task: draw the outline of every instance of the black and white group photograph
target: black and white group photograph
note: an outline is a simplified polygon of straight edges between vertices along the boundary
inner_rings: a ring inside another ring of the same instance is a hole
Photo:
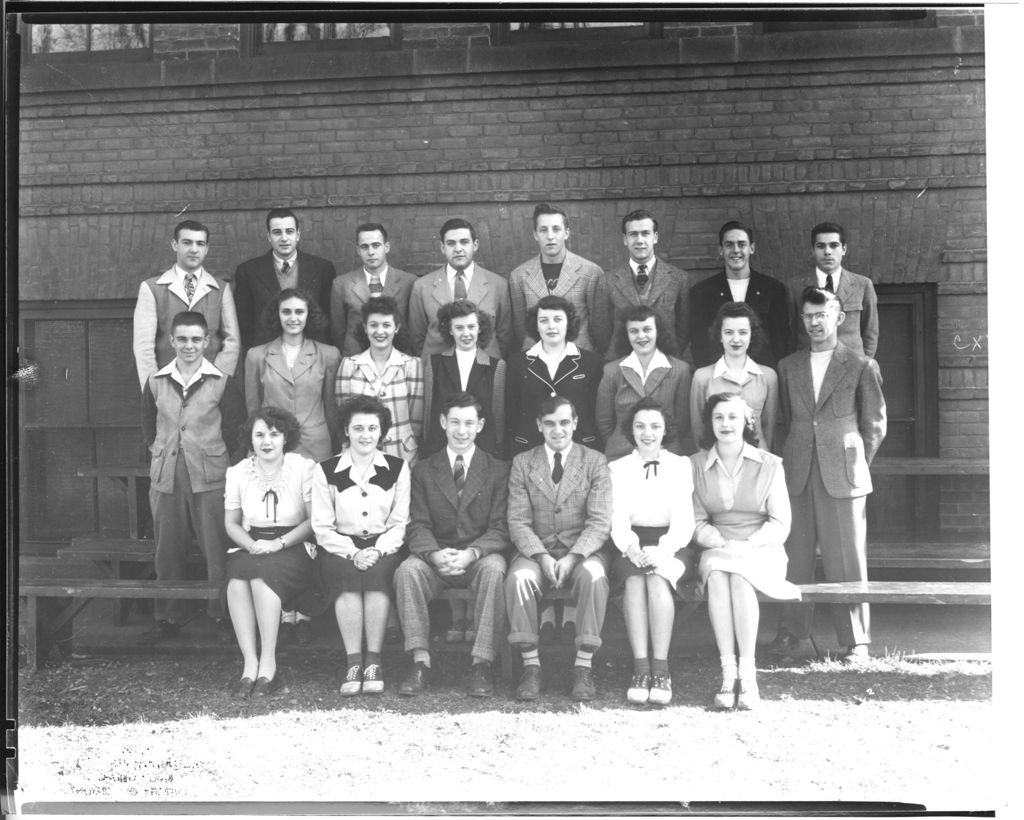
[[[995,816],[1011,809],[1015,646],[1003,615],[1012,602],[1013,437],[991,446],[989,432],[1014,427],[1013,290],[988,287],[989,238],[1016,248],[1016,4],[727,4],[5,3],[7,465],[5,814],[652,816]],[[990,384],[990,346],[1004,378]]]

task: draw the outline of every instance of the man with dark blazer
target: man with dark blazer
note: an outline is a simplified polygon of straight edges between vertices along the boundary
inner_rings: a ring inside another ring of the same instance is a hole
[[[838,339],[852,350],[874,358],[877,349],[879,330],[876,293],[871,279],[846,269],[842,265],[847,249],[845,231],[840,224],[825,221],[813,227],[811,232],[812,252],[816,265],[815,275],[797,283],[794,293],[799,295],[805,287],[812,286],[835,293],[845,317],[839,328]],[[798,317],[796,323],[797,347],[807,347],[809,343],[808,334]],[[796,314],[800,313],[800,305],[796,304]]]
[[[541,689],[538,599],[550,587],[569,587],[576,610],[576,656],[572,677],[572,697],[578,701],[591,700],[597,695],[592,670],[592,655],[599,648],[609,592],[608,555],[604,548],[611,529],[612,498],[610,474],[605,456],[597,450],[572,442],[578,416],[572,402],[561,396],[547,398],[538,409],[537,422],[545,443],[514,457],[509,480],[508,524],[510,537],[517,552],[509,568],[504,588],[510,621],[509,641],[522,653],[524,671],[515,696],[522,701],[538,699]]]
[[[793,351],[792,304],[788,289],[781,281],[752,269],[749,261],[755,252],[754,231],[739,221],[728,221],[719,230],[719,254],[724,263],[724,271],[695,284],[689,292],[689,317],[690,349],[695,369],[713,364],[723,355],[719,341],[709,337],[719,307],[730,302],[744,302],[754,310],[760,320],[762,331],[761,338],[752,340],[748,354],[757,363],[774,369],[778,361]],[[680,349],[684,348],[686,340],[680,340]]]
[[[331,285],[336,275],[335,267],[330,261],[298,250],[300,231],[297,216],[288,208],[274,208],[266,216],[267,236],[272,249],[261,256],[242,262],[236,269],[234,276],[234,294],[242,345],[242,357],[249,348],[271,341],[280,335],[280,327],[268,332],[261,325],[261,315],[266,305],[281,291],[288,288],[297,288],[306,293],[326,316],[330,308]],[[318,334],[310,332],[310,337],[322,342],[329,342],[325,331]]]
[[[484,697],[493,694],[492,664],[499,641],[504,639],[505,615],[504,581],[506,566],[505,554],[510,544],[507,523],[508,465],[475,446],[475,438],[486,422],[480,403],[469,393],[459,393],[451,397],[440,410],[440,420],[447,438],[447,448],[416,464],[412,472],[410,518],[408,529],[409,557],[399,566],[394,579],[398,611],[405,637],[405,649],[413,655],[413,669],[399,687],[399,695],[414,696],[424,691],[430,674],[430,628],[428,604],[447,587],[470,588],[475,594],[474,618],[476,635],[472,649],[473,663],[467,689],[469,696]]]
[[[356,228],[356,246],[363,267],[338,276],[331,287],[330,302],[330,324],[332,344],[340,350],[343,356],[351,356],[363,352],[354,331],[361,324],[361,308],[371,296],[386,296],[394,299],[400,310],[399,319],[403,325],[407,325],[409,299],[416,276],[389,265],[390,245],[386,229],[382,224],[367,222]]]
[[[597,264],[569,251],[565,246],[570,234],[567,216],[563,210],[542,202],[535,207],[533,215],[533,235],[541,252],[514,269],[509,277],[513,330],[516,350],[527,350],[537,341],[535,328],[528,327],[527,317],[530,309],[544,296],[555,295],[564,298],[574,306],[580,324],[576,342],[581,348],[602,352],[607,345],[610,327],[595,328],[592,319],[607,302],[605,274]]]
[[[621,226],[624,244],[630,257],[624,265],[607,273],[607,292],[604,309],[592,322],[596,327],[610,327],[610,341],[605,351],[605,360],[611,361],[629,354],[629,346],[619,317],[627,307],[643,304],[651,306],[682,345],[688,337],[688,315],[689,279],[687,272],[670,264],[655,255],[655,247],[658,241],[658,223],[650,213],[644,210],[636,210],[624,216]]]
[[[512,324],[508,280],[474,263],[474,256],[480,245],[472,223],[460,218],[446,220],[440,231],[440,247],[448,263],[444,267],[423,276],[414,284],[409,305],[409,326],[413,353],[425,359],[448,348],[448,342],[442,338],[437,321],[437,313],[441,306],[459,299],[467,299],[492,317],[494,336],[484,350],[495,358],[507,358],[512,349]]]
[[[810,349],[799,350],[778,363],[780,407],[785,434],[782,455],[792,512],[792,526],[786,546],[789,559],[787,579],[795,584],[813,582],[816,547],[820,549],[826,581],[867,581],[866,548],[866,496],[873,490],[869,467],[886,434],[886,410],[879,367],[874,360],[850,348],[837,337],[845,316],[835,293],[810,286],[802,292],[800,320],[810,340]],[[862,664],[869,656],[870,628],[868,603],[831,607],[839,644],[845,647],[844,661]],[[812,604],[786,604],[771,652],[781,658],[797,655],[811,628]]]

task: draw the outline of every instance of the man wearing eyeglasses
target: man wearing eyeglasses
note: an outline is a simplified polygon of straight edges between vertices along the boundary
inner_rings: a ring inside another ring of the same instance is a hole
[[[867,581],[866,546],[866,496],[873,490],[869,467],[886,434],[886,409],[880,372],[875,360],[847,346],[838,336],[845,317],[836,293],[810,286],[801,292],[799,319],[811,345],[782,359],[778,367],[780,408],[785,433],[782,455],[792,512],[792,526],[786,546],[789,561],[786,579],[797,584],[813,582],[817,548],[820,552],[826,582]],[[839,644],[845,648],[842,660],[859,665],[869,659],[870,627],[868,603],[831,606]],[[780,659],[798,657],[810,632],[813,604],[785,604],[777,636],[768,651]]]

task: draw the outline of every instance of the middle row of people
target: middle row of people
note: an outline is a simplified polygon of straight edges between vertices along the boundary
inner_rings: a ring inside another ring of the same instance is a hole
[[[718,362],[692,372],[689,364],[675,356],[674,337],[651,306],[632,306],[619,317],[619,358],[606,364],[599,354],[576,345],[579,323],[574,306],[560,296],[545,296],[529,311],[529,323],[540,341],[505,362],[486,353],[493,331],[491,316],[464,299],[441,306],[437,319],[448,349],[422,360],[406,353],[408,337],[397,303],[389,297],[371,297],[364,305],[357,333],[363,352],[343,358],[335,348],[307,337],[321,329],[325,320],[315,303],[299,290],[283,290],[266,308],[265,323],[279,329],[279,337],[247,352],[244,381],[248,411],[272,405],[296,414],[303,432],[297,452],[319,462],[338,450],[341,442],[333,423],[333,406],[354,395],[377,397],[391,412],[392,425],[381,449],[414,465],[417,459],[439,451],[445,444],[437,410],[454,393],[470,392],[481,405],[488,420],[477,444],[494,456],[509,458],[542,443],[535,416],[542,400],[559,394],[571,400],[579,414],[574,440],[616,459],[632,450],[620,426],[626,411],[642,397],[657,398],[679,435],[670,448],[679,454],[696,450],[703,434],[702,411],[709,395],[726,390],[738,392],[751,408],[756,435],[766,451],[773,447],[778,394],[776,373],[750,359],[747,351],[762,333],[757,315],[745,302],[723,304],[716,315],[713,332],[722,349]]]

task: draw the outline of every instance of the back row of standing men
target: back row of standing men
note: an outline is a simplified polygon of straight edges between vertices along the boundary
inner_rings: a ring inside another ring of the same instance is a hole
[[[299,250],[301,234],[298,219],[289,209],[273,209],[266,220],[271,251],[237,266],[232,286],[202,268],[209,245],[208,231],[200,223],[184,222],[177,226],[172,244],[176,266],[142,283],[135,312],[134,349],[140,383],[174,357],[169,343],[170,321],[182,306],[204,313],[212,333],[207,357],[231,376],[247,350],[274,338],[260,326],[260,312],[282,289],[297,288],[308,294],[329,319],[329,333],[310,335],[335,346],[346,356],[361,352],[356,337],[362,305],[374,294],[394,298],[407,321],[413,353],[425,358],[446,348],[435,320],[439,307],[462,296],[493,317],[494,333],[486,352],[502,359],[535,343],[526,314],[545,295],[561,296],[575,306],[580,325],[577,344],[614,360],[622,347],[614,316],[631,305],[650,305],[676,337],[678,351],[689,349],[695,368],[714,363],[719,350],[708,334],[718,308],[726,302],[745,302],[758,314],[765,332],[763,342],[749,351],[754,361],[771,367],[799,346],[807,346],[806,331],[794,317],[799,310],[784,283],[750,267],[756,247],[752,228],[728,221],[718,233],[724,271],[691,286],[689,274],[657,256],[658,222],[648,211],[632,211],[622,219],[623,243],[630,255],[624,264],[609,271],[566,249],[570,231],[567,216],[559,208],[541,204],[534,211],[534,237],[541,253],[514,269],[506,280],[473,261],[479,246],[474,225],[460,218],[446,221],[439,238],[446,265],[419,278],[388,264],[389,239],[385,226],[367,222],[356,229],[356,245],[363,266],[338,277],[331,261]],[[877,299],[871,280],[841,267],[847,248],[843,227],[826,221],[812,228],[811,243],[816,272],[801,279],[793,292],[798,295],[807,284],[835,291],[846,316],[838,336],[847,347],[874,357],[878,339]]]

